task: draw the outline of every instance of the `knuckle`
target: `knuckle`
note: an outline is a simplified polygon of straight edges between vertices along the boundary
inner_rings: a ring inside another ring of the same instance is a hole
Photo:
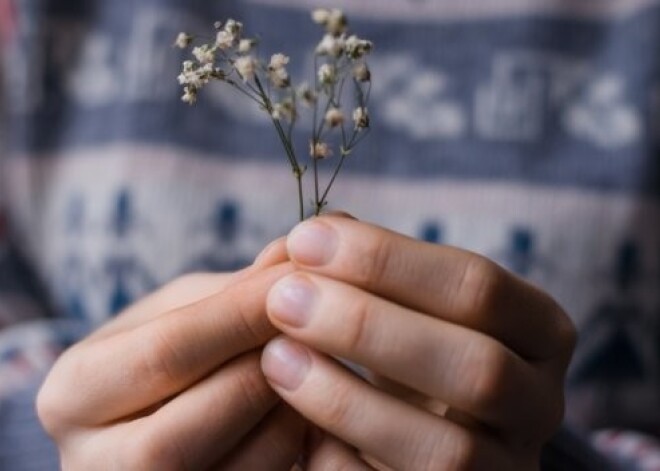
[[[350,352],[364,351],[369,343],[369,335],[372,329],[370,329],[371,319],[373,318],[374,308],[373,304],[369,298],[365,296],[355,298],[354,302],[353,311],[350,317],[351,321],[346,331],[346,347]]]
[[[141,357],[142,361],[135,363],[137,369],[133,373],[137,379],[142,378],[147,378],[151,383],[169,385],[178,383],[189,369],[184,363],[181,355],[173,344],[167,328],[155,323],[145,336],[145,340],[142,344]]]
[[[327,428],[331,430],[345,430],[350,427],[353,416],[350,405],[351,397],[351,391],[349,387],[338,383],[336,384],[332,393],[328,396],[330,399],[323,412]]]
[[[466,263],[456,291],[457,303],[461,312],[471,312],[486,313],[496,309],[502,290],[506,281],[505,271],[495,263],[482,256],[472,254]]]
[[[358,262],[355,272],[357,278],[357,282],[368,289],[377,286],[390,265],[391,249],[389,239],[383,235],[376,235],[373,239],[365,248],[362,260]]]
[[[477,412],[498,410],[510,395],[510,387],[516,382],[512,380],[514,373],[514,360],[509,352],[493,341],[487,341],[482,339],[466,350],[469,356],[464,369],[467,373],[467,380],[471,392],[469,398],[470,406]]]
[[[246,368],[241,368],[235,378],[237,391],[238,389],[237,397],[243,397],[251,410],[266,410],[271,406],[276,398],[275,394],[269,386],[260,369],[259,354],[252,354],[244,359]]]

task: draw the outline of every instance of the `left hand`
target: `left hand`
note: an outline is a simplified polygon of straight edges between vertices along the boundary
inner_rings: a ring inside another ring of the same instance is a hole
[[[563,394],[564,379],[575,341],[575,330],[567,315],[548,295],[480,256],[454,248],[423,243],[364,223],[340,217],[322,217],[300,224],[287,238],[288,253],[299,270],[278,282],[269,292],[267,308],[270,319],[285,335],[269,343],[262,357],[262,367],[273,389],[296,410],[328,434],[310,458],[310,469],[369,469],[373,466],[397,469],[448,469],[525,470],[538,469],[541,448],[562,421],[564,401]],[[340,365],[333,357],[350,360],[388,379],[402,394],[367,383]]]

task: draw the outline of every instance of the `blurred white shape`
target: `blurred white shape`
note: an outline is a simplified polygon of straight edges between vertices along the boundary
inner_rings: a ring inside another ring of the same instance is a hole
[[[612,149],[623,147],[633,143],[642,135],[642,122],[640,114],[634,107],[624,101],[625,83],[619,75],[607,74],[596,79],[576,101],[568,106],[563,119],[563,123],[567,131],[575,137],[585,140],[601,148]]]

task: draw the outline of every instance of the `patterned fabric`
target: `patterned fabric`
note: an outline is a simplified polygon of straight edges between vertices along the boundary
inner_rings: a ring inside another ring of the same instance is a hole
[[[378,45],[370,65],[375,79],[371,106],[374,128],[368,144],[352,157],[329,203],[365,219],[433,243],[451,244],[482,253],[543,287],[559,300],[580,328],[580,342],[569,375],[567,421],[585,431],[605,427],[631,428],[660,435],[660,25],[660,2],[654,0],[600,1],[512,0],[458,2],[450,0],[339,0],[334,3],[348,12],[356,29]],[[61,350],[147,292],[182,273],[198,270],[232,270],[247,264],[267,241],[286,232],[295,222],[296,191],[275,135],[266,119],[220,86],[207,89],[194,109],[181,105],[175,78],[183,55],[169,46],[178,30],[204,31],[212,18],[237,17],[268,40],[263,54],[284,50],[292,56],[291,71],[296,78],[313,73],[308,51],[319,33],[308,20],[308,10],[319,3],[311,0],[157,0],[104,2],[87,0],[0,0],[0,72],[3,88],[0,134],[0,322],[0,396],[14,397],[44,371]]]

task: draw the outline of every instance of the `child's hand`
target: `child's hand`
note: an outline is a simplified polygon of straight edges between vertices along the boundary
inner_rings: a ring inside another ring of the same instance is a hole
[[[63,469],[81,470],[100,469],[151,470],[207,469],[220,466],[224,469],[289,469],[298,457],[305,426],[299,415],[281,403],[264,378],[259,366],[259,349],[277,333],[264,314],[267,290],[279,279],[292,271],[291,265],[284,263],[286,254],[281,240],[265,252],[253,267],[233,275],[190,275],[172,283],[130,308],[115,320],[66,352],[56,364],[43,386],[38,399],[39,416],[60,449]]]
[[[292,406],[329,435],[316,446],[310,464],[358,470],[367,467],[364,455],[394,469],[475,469],[502,470],[537,469],[541,447],[557,428],[563,416],[563,381],[576,339],[573,325],[559,306],[547,295],[484,258],[456,249],[423,243],[347,218],[326,217],[301,224],[288,238],[289,257],[300,270],[278,282],[268,295],[268,317],[287,335],[272,341],[266,349],[261,364],[274,389]],[[349,359],[403,386],[396,393],[368,384],[347,371],[328,355]]]

